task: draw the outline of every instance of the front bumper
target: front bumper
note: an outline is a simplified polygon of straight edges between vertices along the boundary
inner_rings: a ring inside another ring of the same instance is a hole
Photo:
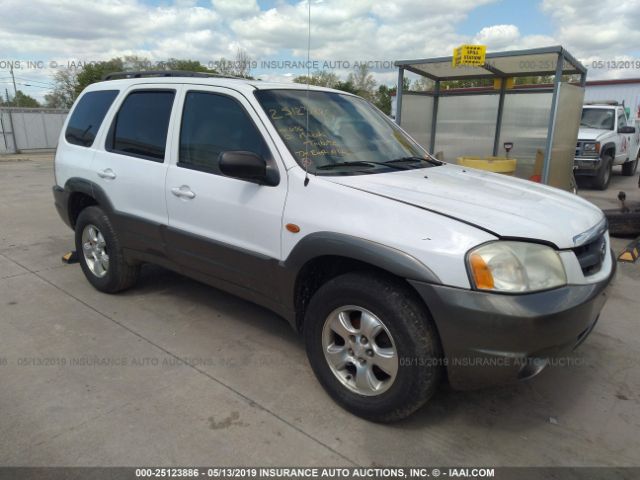
[[[574,157],[574,175],[596,175],[600,167],[601,163],[601,159],[598,157]]]
[[[593,329],[607,298],[607,288],[615,274],[615,260],[611,273],[607,279],[595,284],[571,285],[549,291],[520,295],[499,294],[462,289],[413,281],[410,282],[422,297],[430,310],[439,332],[444,352],[450,384],[453,388],[464,390],[504,383],[533,376],[541,371],[549,359],[576,348]]]

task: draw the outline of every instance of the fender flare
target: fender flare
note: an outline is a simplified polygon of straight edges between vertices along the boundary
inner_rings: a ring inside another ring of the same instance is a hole
[[[355,236],[331,232],[316,232],[306,236],[297,243],[287,258],[282,264],[288,270],[298,272],[309,261],[322,256],[339,256],[364,262],[385,270],[403,278],[424,281],[430,283],[442,283],[436,274],[419,260],[412,256],[396,248]]]
[[[283,272],[281,296],[284,304],[289,308],[295,309],[295,292],[297,278],[304,265],[313,259],[325,256],[337,256],[363,262],[384,270],[404,279],[440,284],[441,280],[430,268],[416,258],[396,248],[362,238],[345,234],[324,231],[310,234],[301,239],[295,246],[285,260],[280,262]]]
[[[601,149],[602,155],[609,149],[612,149],[613,151],[613,156],[612,154],[613,159],[615,159],[616,149],[615,143],[613,142],[609,142],[605,144],[604,144]]]
[[[100,186],[93,182],[79,177],[72,177],[67,180],[65,184],[64,189],[67,195],[67,212],[70,212],[70,203],[73,193],[82,193],[94,199],[108,214],[114,212],[112,203],[104,190]]]

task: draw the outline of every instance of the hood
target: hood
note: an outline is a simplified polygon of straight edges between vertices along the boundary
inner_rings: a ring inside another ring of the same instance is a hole
[[[600,129],[581,127],[578,133],[578,141],[587,140],[597,140],[598,138],[613,132],[612,130]]]
[[[603,218],[603,213],[598,207],[577,196],[564,191],[532,182],[502,175],[446,164],[429,168],[353,176],[322,177],[328,181],[435,212],[473,225],[501,237],[526,238],[550,242],[562,249],[575,247],[574,238],[597,225]]]

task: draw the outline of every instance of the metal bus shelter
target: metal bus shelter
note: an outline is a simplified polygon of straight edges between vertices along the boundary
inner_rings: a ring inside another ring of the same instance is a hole
[[[432,153],[440,151],[448,162],[451,157],[470,155],[499,156],[501,143],[514,143],[512,156],[518,159],[517,177],[531,178],[537,168],[542,182],[567,189],[570,181],[586,81],[587,69],[561,45],[527,50],[487,53],[483,66],[452,66],[452,57],[395,61],[398,71],[398,86],[396,98],[396,122]],[[403,90],[406,71],[430,79],[431,88],[425,91]],[[493,80],[494,85],[470,88],[452,88],[453,80]],[[513,85],[515,78],[553,76],[553,83],[522,85]]]

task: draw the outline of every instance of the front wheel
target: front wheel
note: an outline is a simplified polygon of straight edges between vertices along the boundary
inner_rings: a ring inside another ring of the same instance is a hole
[[[606,155],[602,157],[601,164],[600,168],[593,182],[594,187],[599,190],[606,190],[608,187],[610,182],[612,171],[613,159],[610,155]]]
[[[384,422],[399,420],[409,415],[426,403],[434,393],[439,383],[442,371],[440,342],[434,325],[425,307],[410,288],[395,278],[375,274],[349,273],[332,279],[319,289],[309,303],[304,325],[304,333],[308,358],[320,383],[335,401],[354,414],[370,420]]]

